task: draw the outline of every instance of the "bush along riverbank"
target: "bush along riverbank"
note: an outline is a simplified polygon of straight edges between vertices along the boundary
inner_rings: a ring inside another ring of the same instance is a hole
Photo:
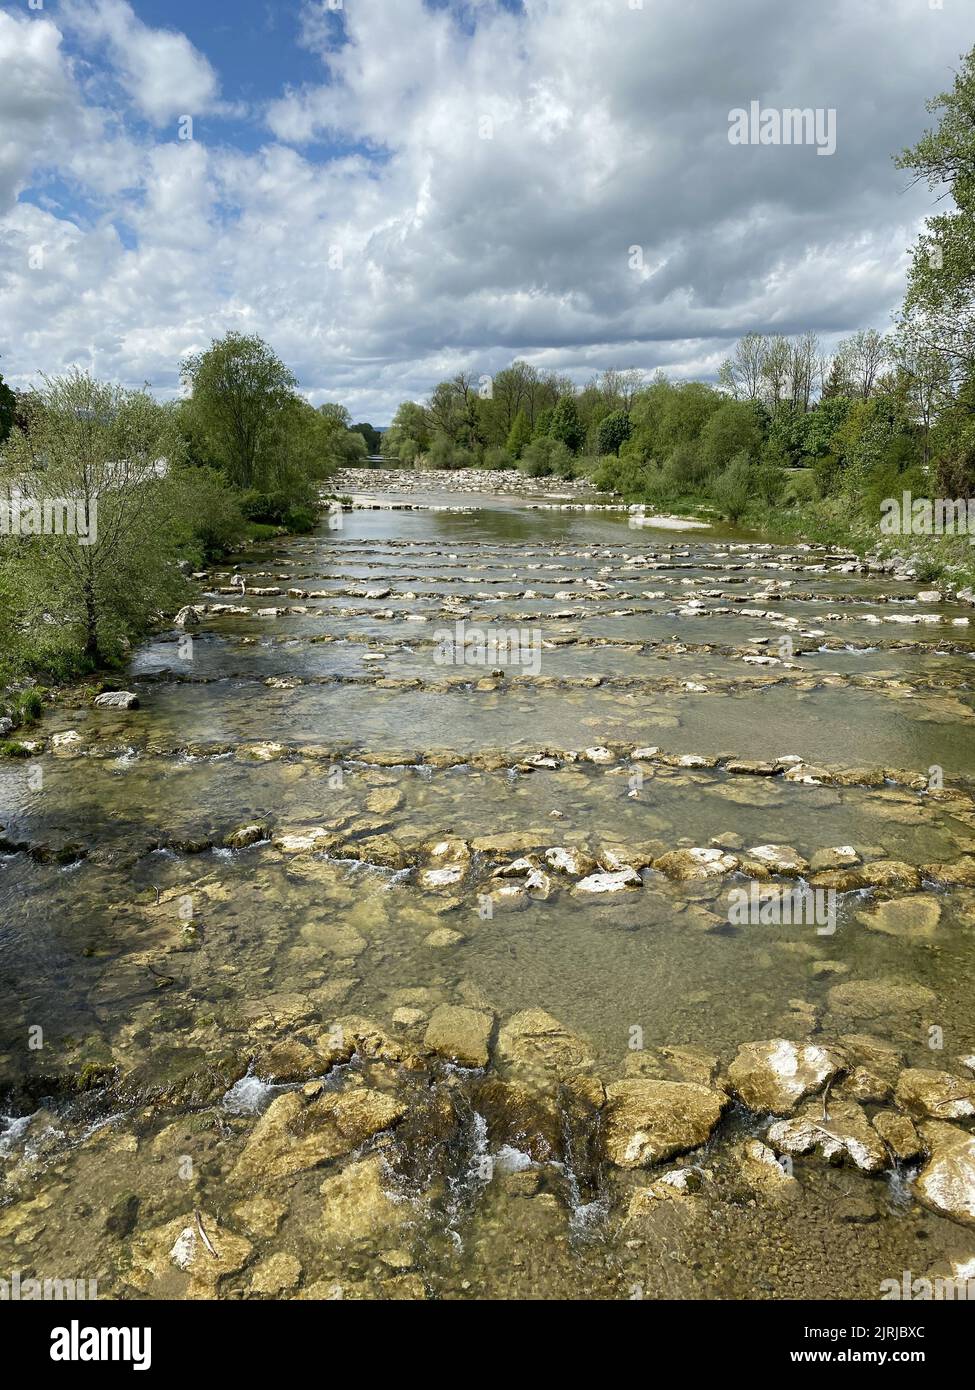
[[[322,485],[340,465],[363,461],[367,447],[341,406],[328,405],[316,410],[297,394],[295,377],[262,340],[231,334],[181,365],[186,397],[161,405],[145,390],[134,392],[78,372],[42,380],[36,389],[16,397],[0,448],[0,691],[0,725],[8,734],[29,723],[42,686],[55,688],[118,671],[135,642],[193,598],[193,575],[210,562],[276,536],[309,532],[319,523]]]

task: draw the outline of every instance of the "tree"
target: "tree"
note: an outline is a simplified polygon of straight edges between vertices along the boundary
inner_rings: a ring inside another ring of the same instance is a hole
[[[0,445],[7,438],[14,423],[17,401],[15,394],[0,375]]]
[[[284,417],[294,397],[297,380],[262,339],[230,332],[222,339],[213,341],[207,351],[187,357],[181,366],[181,375],[190,392],[189,414],[212,459],[236,488],[270,491],[282,480]]]
[[[619,454],[620,446],[629,438],[631,431],[631,424],[629,415],[623,410],[618,410],[603,418],[598,427],[598,450],[600,454]]]
[[[736,400],[756,400],[760,398],[762,386],[764,365],[768,342],[763,335],[754,332],[745,335],[737,343],[732,357],[721,364],[718,376],[719,384]]]
[[[942,353],[931,347],[926,338],[906,319],[901,325],[892,349],[892,357],[921,430],[923,463],[926,468],[930,460],[930,440],[931,432],[937,413],[950,401],[952,380],[950,363]]]
[[[508,434],[505,447],[507,452],[515,459],[520,458],[526,446],[532,438],[532,429],[525,409],[521,409],[516,416]]]
[[[419,403],[412,401],[404,401],[398,408],[383,440],[384,449],[390,453],[402,457],[405,444],[409,446],[408,452],[411,462],[418,453],[428,450],[431,441],[430,422],[425,408]]]
[[[561,441],[574,454],[579,452],[585,442],[586,432],[580,420],[579,410],[574,396],[567,395],[560,397],[554,409],[549,429],[550,437]]]
[[[730,459],[727,466],[714,481],[712,488],[712,495],[716,503],[727,519],[733,522],[737,521],[743,516],[752,500],[756,471],[746,451],[740,451]]]
[[[375,455],[381,453],[383,442],[382,434],[369,423],[357,423],[349,427],[351,431],[360,434],[365,441],[368,454]]]
[[[859,331],[839,344],[837,350],[840,372],[849,392],[867,401],[873,392],[883,365],[888,358],[889,344],[887,338],[872,329]]]
[[[787,390],[792,354],[791,344],[785,337],[775,336],[766,343],[760,366],[760,376],[764,389],[764,398],[774,412],[782,402]]]
[[[819,356],[819,345],[817,335],[813,332],[806,332],[792,342],[790,350],[789,367],[789,393],[793,410],[805,412],[809,410],[816,376]]]
[[[895,159],[896,167],[914,172],[914,184],[923,181],[942,198],[949,193],[954,206],[928,219],[914,251],[903,313],[924,337],[929,347],[945,356],[956,370],[966,373],[975,365],[975,47],[964,56],[951,91],[943,92],[927,103],[927,111],[940,114],[937,128],[927,130],[915,146],[906,149]]]
[[[708,419],[701,432],[700,441],[701,452],[708,467],[714,471],[719,471],[729,464],[732,457],[743,453],[748,457],[756,457],[761,446],[762,437],[754,407],[750,402],[727,400]]]
[[[337,403],[327,402],[318,407],[319,412],[324,418],[333,422],[337,428],[345,430],[351,428],[351,414],[345,406]]]
[[[128,391],[76,371],[62,377],[46,378],[32,405],[28,431],[15,426],[5,445],[5,465],[26,499],[52,504],[68,499],[86,520],[89,537],[61,532],[21,536],[11,547],[10,570],[25,622],[43,631],[44,624],[60,626],[75,634],[87,660],[93,663],[117,657],[124,638],[144,630],[155,612],[180,598],[185,585],[176,566],[177,530],[172,523],[174,491],[163,465],[174,471],[172,416],[145,392]]]

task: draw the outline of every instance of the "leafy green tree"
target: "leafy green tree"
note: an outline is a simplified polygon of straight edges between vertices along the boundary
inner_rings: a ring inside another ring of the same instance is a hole
[[[262,339],[229,332],[223,339],[215,340],[207,351],[189,356],[181,366],[182,377],[191,394],[187,408],[195,430],[213,460],[235,487],[269,492],[279,485],[285,462],[285,420],[294,399],[297,380]]]
[[[631,424],[629,416],[624,410],[617,410],[606,416],[599,422],[597,434],[597,446],[600,454],[619,454],[620,446],[630,437],[631,429]]]
[[[548,433],[552,439],[560,440],[573,454],[579,453],[585,443],[586,433],[575,397],[570,395],[562,395],[554,407]]]
[[[735,523],[744,515],[753,499],[756,470],[747,451],[742,449],[729,460],[727,465],[715,478],[712,485],[712,494],[714,501],[727,519]]]
[[[327,420],[332,422],[338,429],[347,430],[351,428],[351,415],[346,407],[338,403],[326,402],[318,407],[319,413]]]
[[[413,441],[415,447],[410,450],[409,456],[412,461],[418,453],[424,452],[429,448],[431,440],[430,420],[424,407],[419,403],[412,401],[403,401],[397,410],[383,440],[384,450],[401,457],[404,442]]]
[[[16,406],[16,396],[0,374],[0,444],[4,441],[9,434],[14,422]]]
[[[913,147],[905,149],[896,159],[897,167],[912,171],[916,182],[924,182],[942,198],[947,191],[953,205],[929,218],[914,250],[904,311],[932,349],[944,355],[956,370],[967,373],[975,364],[975,47],[964,55],[952,88],[929,101],[926,109],[940,118]]]
[[[526,411],[522,408],[515,417],[506,441],[506,451],[513,457],[517,459],[521,457],[526,447],[532,439],[532,428]]]
[[[359,423],[350,426],[351,431],[359,434],[364,438],[368,455],[378,455],[382,450],[382,434],[369,423]]]
[[[6,574],[17,595],[17,606],[25,626],[40,631],[47,623],[62,627],[79,645],[90,664],[116,658],[125,639],[144,631],[157,611],[178,602],[186,587],[175,564],[179,531],[171,522],[177,493],[163,469],[177,467],[172,416],[145,392],[128,391],[76,371],[61,377],[45,378],[32,404],[28,429],[15,426],[4,447],[5,467],[26,498],[38,500],[72,499],[86,520],[90,538],[82,544],[77,533],[19,535],[9,552]]]
[[[732,458],[743,453],[750,457],[756,457],[762,445],[762,435],[755,409],[750,402],[727,400],[709,418],[702,429],[700,442],[703,458],[710,469],[716,472],[726,467]]]

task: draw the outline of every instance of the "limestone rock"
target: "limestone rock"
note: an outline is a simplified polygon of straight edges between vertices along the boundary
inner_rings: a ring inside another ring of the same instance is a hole
[[[758,1198],[777,1204],[794,1200],[802,1195],[802,1189],[797,1179],[788,1173],[769,1147],[757,1139],[749,1139],[739,1149],[740,1174],[744,1182]]]
[[[214,1216],[204,1211],[189,1213],[136,1237],[132,1245],[129,1281],[142,1292],[163,1298],[211,1299],[216,1297],[219,1283],[223,1276],[241,1271],[254,1249],[249,1241],[221,1227]]]
[[[921,878],[919,870],[914,866],[901,861],[889,860],[876,860],[861,866],[858,871],[864,882],[878,890],[893,892],[915,892],[921,887]]]
[[[807,1096],[820,1090],[841,1067],[843,1059],[826,1048],[811,1044],[799,1045],[784,1038],[742,1045],[728,1070],[728,1079],[733,1089],[750,1109],[757,1112],[787,1115]]]
[[[511,1016],[499,1031],[497,1042],[497,1056],[502,1065],[511,1075],[529,1082],[555,1078],[561,1080],[592,1070],[593,1060],[588,1045],[570,1032],[557,1020],[541,1009],[530,1009]]]
[[[696,848],[673,850],[654,861],[653,868],[678,881],[703,880],[721,877],[734,871],[740,862],[736,856],[714,847]]]
[[[765,844],[749,848],[742,856],[742,867],[744,872],[751,872],[754,866],[772,873],[788,876],[799,876],[808,872],[810,864],[793,848],[781,845]]]
[[[225,845],[231,848],[243,848],[268,839],[268,828],[262,823],[252,823],[237,828],[228,835],[225,840]]]
[[[878,903],[872,911],[865,911],[858,914],[858,921],[869,930],[890,936],[902,938],[929,938],[933,936],[941,918],[941,907],[937,898],[929,894],[914,894],[901,898],[891,899]]]
[[[265,1238],[269,1238],[275,1235],[288,1208],[282,1203],[258,1196],[250,1199],[235,1206],[233,1213],[237,1221],[248,1231],[255,1235]]]
[[[617,894],[631,889],[642,888],[642,879],[635,869],[628,866],[613,873],[598,872],[591,874],[577,882],[571,890],[574,896],[608,895]]]
[[[289,1092],[276,1098],[255,1126],[233,1171],[233,1180],[263,1182],[287,1176],[351,1152],[377,1133],[396,1124],[407,1113],[404,1105],[374,1089],[363,1087],[344,1092],[328,1092],[308,1103],[298,1094]]]
[[[342,1246],[367,1242],[373,1244],[400,1239],[413,1216],[410,1203],[394,1198],[382,1158],[378,1154],[350,1163],[342,1172],[325,1179],[320,1188],[322,1199],[322,1233],[327,1244]]]
[[[291,1254],[284,1252],[276,1252],[260,1262],[253,1270],[249,1286],[251,1294],[265,1294],[273,1296],[279,1296],[296,1288],[300,1281],[302,1273],[302,1268],[298,1260]]]
[[[421,869],[418,875],[418,882],[422,888],[437,890],[454,886],[461,882],[467,870],[462,863],[451,863],[438,867],[429,867]]]
[[[810,867],[813,872],[851,868],[860,863],[860,856],[853,846],[840,846],[820,849],[813,854],[810,863]]]
[[[932,1121],[921,1126],[921,1133],[930,1157],[915,1182],[915,1190],[923,1204],[952,1219],[968,1225],[975,1225],[975,1136],[951,1124]]]
[[[911,1068],[903,1071],[897,1081],[895,1096],[898,1105],[913,1114],[940,1120],[963,1119],[975,1115],[975,1082],[959,1078],[941,1070],[922,1068]]]
[[[818,1149],[827,1161],[850,1159],[855,1166],[866,1172],[881,1172],[888,1166],[887,1153],[878,1133],[870,1124],[863,1110],[855,1102],[831,1100],[827,1118],[823,1117],[821,1105],[818,1100],[806,1105],[793,1119],[777,1121],[770,1127],[767,1136],[769,1142],[779,1153],[804,1154]]]
[[[596,867],[596,861],[580,849],[574,847],[556,846],[546,850],[544,856],[545,861],[552,870],[574,877],[584,877],[592,873]]]
[[[884,1110],[873,1115],[871,1121],[878,1134],[897,1160],[904,1163],[912,1162],[921,1156],[924,1150],[923,1142],[915,1126],[908,1116],[891,1111]]]
[[[718,1057],[704,1050],[692,1047],[660,1047],[662,1048],[628,1052],[624,1061],[624,1070],[627,1077],[641,1076],[664,1080],[691,1082],[705,1086],[712,1086],[718,1069]]]
[[[462,943],[465,939],[462,933],[446,927],[433,929],[424,939],[423,944],[434,949],[444,949]]]
[[[464,1067],[481,1068],[487,1065],[489,1058],[489,1045],[493,1022],[493,1014],[464,1006],[445,1005],[435,1009],[429,1021],[424,1040],[429,1049]]]
[[[704,1144],[718,1122],[728,1099],[723,1092],[695,1084],[644,1079],[628,1079],[607,1086],[607,1102],[604,1114],[603,1143],[608,1160],[620,1167],[631,1168],[648,1166]]]
[[[96,708],[131,710],[138,709],[140,705],[139,698],[135,693],[127,691],[114,691],[101,694],[95,697],[94,704]]]
[[[870,981],[846,981],[831,988],[827,995],[829,1008],[835,1020],[841,1024],[893,1019],[903,1023],[905,1016],[922,1015],[936,1004],[936,997],[930,989],[915,983],[903,983],[888,978]]]

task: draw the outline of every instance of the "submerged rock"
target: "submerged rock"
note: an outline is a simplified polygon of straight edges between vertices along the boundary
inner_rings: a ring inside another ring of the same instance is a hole
[[[646,1079],[628,1079],[609,1085],[603,1125],[603,1143],[607,1158],[617,1166],[627,1168],[645,1167],[706,1143],[729,1099],[723,1092],[697,1084]]]
[[[757,1198],[776,1204],[793,1201],[802,1196],[802,1189],[797,1179],[789,1174],[776,1157],[772,1149],[757,1139],[749,1139],[741,1146],[738,1152],[740,1177]]]
[[[251,1294],[264,1294],[272,1296],[279,1296],[296,1288],[300,1282],[302,1274],[302,1267],[298,1260],[289,1253],[281,1251],[272,1254],[255,1266],[250,1279],[249,1290]]]
[[[462,943],[465,939],[462,933],[447,927],[441,927],[433,930],[423,939],[423,944],[434,949],[444,949]]]
[[[161,1298],[211,1299],[217,1297],[220,1279],[243,1269],[254,1248],[246,1239],[222,1227],[211,1213],[199,1211],[175,1219],[137,1237],[132,1245],[129,1282],[142,1292]]]
[[[324,1180],[320,1188],[322,1199],[321,1233],[327,1244],[341,1247],[366,1242],[373,1244],[385,1243],[399,1238],[413,1216],[409,1203],[392,1197],[383,1159],[378,1154],[351,1163],[341,1172]]]
[[[858,920],[869,930],[891,936],[906,938],[932,937],[941,919],[941,906],[937,898],[928,894],[913,894],[906,897],[879,902],[872,911],[865,911],[858,914]]]
[[[628,1052],[624,1061],[624,1070],[627,1077],[640,1076],[656,1079],[689,1082],[711,1087],[718,1069],[718,1057],[702,1049],[691,1047],[661,1047],[663,1048]]]
[[[903,1071],[897,1081],[895,1098],[899,1106],[915,1115],[944,1120],[968,1118],[975,1115],[975,1082],[959,1078],[941,1070],[922,1068],[911,1068]]]
[[[804,1097],[819,1091],[843,1065],[843,1059],[824,1047],[809,1044],[799,1045],[784,1038],[742,1045],[728,1070],[728,1080],[734,1090],[750,1109],[759,1113],[790,1114]]]
[[[916,1179],[915,1190],[923,1204],[952,1219],[968,1225],[975,1225],[975,1136],[949,1123],[931,1121],[921,1126],[922,1136],[930,1157]]]
[[[376,1090],[363,1087],[344,1092],[329,1092],[307,1103],[301,1095],[291,1092],[278,1097],[255,1126],[232,1173],[233,1180],[241,1182],[264,1182],[287,1176],[351,1152],[376,1134],[398,1123],[406,1113],[405,1105]]]
[[[835,1020],[840,1023],[872,1022],[891,1019],[903,1023],[905,1017],[924,1013],[937,1004],[936,996],[930,989],[915,983],[904,983],[890,978],[870,981],[846,981],[831,988],[827,995],[829,1008]]]
[[[810,867],[813,872],[827,871],[853,867],[860,863],[860,856],[853,846],[840,846],[820,849],[813,854],[810,863]]]
[[[429,1021],[424,1040],[426,1046],[432,1051],[464,1067],[481,1068],[487,1065],[489,1058],[489,1043],[494,1021],[491,1013],[464,1006],[457,1006],[444,1004],[435,1009]]]
[[[593,1070],[593,1059],[588,1045],[567,1029],[556,1019],[541,1009],[529,1009],[510,1017],[498,1033],[497,1056],[505,1070],[513,1076],[528,1081],[562,1080]]]

